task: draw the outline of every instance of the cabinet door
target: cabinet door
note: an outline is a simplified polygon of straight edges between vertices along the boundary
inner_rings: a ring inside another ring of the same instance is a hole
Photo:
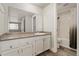
[[[50,49],[50,38],[45,38],[43,42],[44,44],[44,51]]]
[[[4,51],[0,54],[3,56],[19,56],[19,50],[17,49],[12,49],[10,50]]]
[[[38,54],[42,52],[43,52],[43,39],[38,39],[40,40],[36,40],[36,54]]]
[[[21,47],[21,56],[32,56],[33,52],[32,54],[32,46],[30,45],[31,46],[27,46]]]

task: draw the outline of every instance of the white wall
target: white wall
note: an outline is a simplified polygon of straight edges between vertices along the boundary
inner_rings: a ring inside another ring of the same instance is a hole
[[[36,14],[36,31],[43,31],[43,24],[42,21],[43,23],[42,18],[42,14]]]
[[[77,4],[77,54],[79,57],[79,35],[78,37],[79,33],[79,4]]]
[[[0,4],[0,32],[5,33],[3,32],[8,32],[8,8],[7,10],[8,7],[6,5],[2,4]]]
[[[36,31],[43,31],[43,18],[42,14],[36,14],[32,15],[32,33],[33,31],[33,17],[36,17]]]
[[[56,11],[56,4],[54,3],[49,4],[48,6],[43,9],[43,30],[48,32],[52,32],[52,44],[51,49],[53,52],[57,52],[57,41],[56,36],[57,32],[56,31],[57,27],[57,23],[56,16],[57,18]]]
[[[26,16],[25,19],[25,32],[32,32],[32,16]]]
[[[25,17],[23,17],[19,20],[21,20],[21,32],[24,32],[24,23]]]

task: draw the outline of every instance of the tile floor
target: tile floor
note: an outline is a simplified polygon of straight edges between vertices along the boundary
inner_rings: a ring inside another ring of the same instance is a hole
[[[76,54],[76,51],[73,51],[69,49],[65,48],[59,48],[57,53],[54,53],[49,50],[42,53],[37,56],[76,56],[77,52]]]

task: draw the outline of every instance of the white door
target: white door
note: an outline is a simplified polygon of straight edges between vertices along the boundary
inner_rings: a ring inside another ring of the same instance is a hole
[[[36,54],[38,54],[42,52],[43,52],[43,39],[38,39],[40,40],[36,40]]]
[[[32,46],[30,44],[29,46],[25,46],[21,48],[21,56],[32,56],[33,55]]]
[[[12,49],[10,50],[4,51],[0,54],[3,56],[19,56],[19,50],[17,49]]]
[[[44,44],[44,51],[50,49],[50,38],[45,38],[43,42]]]

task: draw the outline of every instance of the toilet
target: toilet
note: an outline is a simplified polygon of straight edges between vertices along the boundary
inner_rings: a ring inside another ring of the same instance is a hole
[[[60,46],[62,42],[62,41],[59,37],[57,40],[57,48],[60,48]]]

